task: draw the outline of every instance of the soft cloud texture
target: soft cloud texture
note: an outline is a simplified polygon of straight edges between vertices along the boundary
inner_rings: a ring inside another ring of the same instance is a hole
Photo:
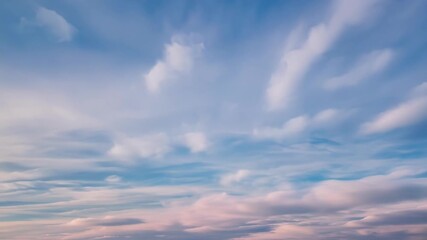
[[[110,183],[117,183],[122,181],[121,177],[120,177],[116,175],[111,175],[109,176],[104,180]]]
[[[386,68],[390,63],[394,57],[395,53],[390,49],[385,49],[383,50],[376,50],[362,56],[355,64],[350,70],[342,75],[334,77],[326,81],[325,88],[332,90],[340,88],[352,86],[357,84],[367,78],[375,74],[380,72]]]
[[[346,118],[351,115],[351,110],[341,110],[329,108],[319,112],[312,117],[305,115],[300,116],[292,118],[285,122],[281,128],[268,127],[258,128],[253,129],[253,137],[260,139],[274,139],[279,140],[285,138],[289,138],[296,137],[309,130],[322,129],[337,125]]]
[[[310,229],[311,228],[301,226],[284,224],[276,227],[270,232],[263,233],[259,233],[251,234],[251,235],[247,237],[237,238],[235,239],[248,240],[254,240],[267,239],[271,240],[292,239],[299,239],[308,238],[315,233]]]
[[[332,47],[334,42],[337,40],[347,27],[357,24],[364,20],[369,11],[378,1],[363,0],[349,3],[345,1],[334,1],[333,13],[327,21],[319,24],[311,28],[306,39],[302,41],[301,47],[296,48],[284,53],[278,67],[272,75],[266,93],[267,102],[269,110],[276,110],[289,105],[295,95],[299,83],[310,68],[313,63]]]
[[[112,226],[118,226],[127,225],[138,224],[144,222],[140,219],[136,218],[116,218],[111,216],[107,216],[102,218],[97,219],[91,218],[84,218],[74,219],[68,223],[68,225],[75,226],[83,225],[88,226],[103,226],[107,227]]]
[[[427,116],[427,95],[423,94],[419,94],[391,109],[383,112],[378,115],[375,119],[362,125],[361,130],[360,130],[362,134],[367,134],[382,133],[386,132],[411,125],[420,121]],[[415,90],[420,89],[418,86]]]
[[[0,239],[80,240],[95,239],[122,240],[219,240],[245,239],[328,240],[426,240],[427,181],[426,95],[427,32],[427,1],[421,1],[346,0],[306,1],[150,1],[54,1],[0,1],[0,52]]]
[[[241,169],[233,173],[227,174],[221,177],[220,182],[222,185],[226,186],[231,185],[235,183],[238,183],[244,180],[250,176],[251,172],[251,171],[245,169]]]
[[[203,49],[203,43],[185,43],[185,41],[180,41],[176,38],[172,38],[172,42],[170,44],[166,44],[165,47],[163,59],[158,61],[149,71],[144,77],[147,89],[151,92],[155,92],[159,91],[160,87],[166,83],[164,82],[177,78],[181,75],[186,75],[192,70],[195,63],[195,58],[200,54]]]
[[[43,7],[39,7],[36,12],[36,23],[40,26],[45,28],[55,37],[56,37],[59,42],[64,42],[71,41],[76,32],[75,27],[69,23],[66,19],[55,11]]]
[[[427,210],[422,208],[414,210],[398,211],[380,214],[367,216],[360,220],[353,221],[348,223],[349,226],[357,227],[368,226],[380,226],[389,225],[393,226],[398,225],[404,225],[423,224],[427,224]]]
[[[169,139],[166,134],[159,133],[137,138],[133,138],[123,137],[118,139],[111,148],[108,153],[111,157],[123,160],[131,160],[137,158],[157,158],[165,154],[171,150]]]
[[[280,139],[286,137],[291,137],[302,132],[307,128],[309,120],[307,116],[298,116],[287,121],[283,124],[282,128],[272,128],[270,127],[258,129],[254,129],[253,134],[256,138],[265,139],[271,138],[274,139]]]
[[[202,152],[207,150],[210,144],[207,138],[204,133],[200,132],[189,132],[184,135],[184,141],[185,145],[189,148],[191,152],[195,153]]]
[[[36,94],[31,92],[14,89],[4,89],[1,91],[0,102],[1,111],[0,124],[0,129],[15,129],[25,127],[33,126],[35,130],[42,130],[46,132],[71,130],[71,129],[91,127],[97,127],[97,121],[77,109],[69,102],[59,97],[49,95],[46,93],[40,93]]]

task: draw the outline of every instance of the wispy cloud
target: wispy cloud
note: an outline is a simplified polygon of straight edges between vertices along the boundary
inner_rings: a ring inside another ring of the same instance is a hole
[[[115,175],[111,175],[106,178],[105,179],[106,182],[111,183],[117,183],[122,181],[122,178],[119,176]]]
[[[281,128],[272,128],[270,127],[258,129],[254,129],[253,134],[256,138],[267,139],[271,138],[272,139],[280,139],[286,137],[292,137],[306,130],[308,126],[309,122],[309,120],[307,116],[299,116],[294,118],[293,118],[285,122]]]
[[[99,219],[89,218],[82,218],[74,219],[68,223],[66,224],[73,226],[77,226],[81,225],[88,226],[117,226],[130,225],[143,223],[144,222],[140,219],[136,218],[118,218],[110,216],[107,216]]]
[[[385,111],[381,113],[373,120],[362,125],[360,131],[363,134],[367,134],[382,133],[390,131],[399,128],[405,127],[411,125],[420,121],[427,116],[427,95],[423,94],[419,94],[407,100],[395,107],[389,110]],[[415,89],[421,89],[420,86]],[[414,91],[418,93],[420,91]]]
[[[314,62],[318,59],[333,46],[333,44],[349,26],[358,24],[364,20],[371,9],[378,1],[369,1],[363,0],[358,2],[335,1],[333,6],[332,13],[328,20],[317,25],[311,28],[306,39],[304,40],[300,47],[285,52],[280,61],[279,65],[271,77],[266,93],[267,102],[269,110],[277,110],[291,104],[299,83],[303,78]]]
[[[227,174],[221,177],[220,182],[222,185],[226,186],[231,185],[235,183],[238,183],[244,180],[250,176],[252,172],[246,169],[241,169],[233,173]]]
[[[427,197],[425,122],[427,118],[426,52],[424,47],[427,1],[334,0],[318,2],[294,1],[176,1],[166,4],[161,1],[50,1],[1,1],[0,81],[0,239],[84,240],[89,239],[169,240],[272,239],[424,240],[427,235],[425,224]]]
[[[73,37],[77,31],[75,27],[69,23],[66,19],[55,11],[44,7],[39,7],[36,11],[36,18],[35,20],[37,25],[44,28],[48,31],[60,42],[64,42],[71,41]]]
[[[253,131],[253,137],[261,139],[274,139],[279,140],[285,138],[290,138],[298,136],[303,133],[309,130],[322,129],[331,127],[336,126],[342,121],[346,118],[351,115],[352,111],[350,110],[341,110],[329,108],[319,112],[312,117],[307,115],[303,115],[289,119],[280,128],[272,127],[255,128]]]
[[[341,88],[346,87],[352,86],[357,84],[369,77],[380,72],[386,68],[390,63],[393,59],[395,54],[392,49],[386,49],[382,50],[376,50],[362,56],[349,71],[339,76],[334,77],[326,81],[324,86],[326,89],[333,90]]]

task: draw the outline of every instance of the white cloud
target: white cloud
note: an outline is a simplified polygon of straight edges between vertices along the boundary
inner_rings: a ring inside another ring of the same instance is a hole
[[[316,114],[313,118],[313,122],[317,123],[318,124],[327,124],[334,121],[334,119],[338,118],[339,116],[339,111],[335,109],[329,108],[330,109],[326,109]]]
[[[184,142],[187,147],[194,153],[206,151],[210,145],[208,140],[204,133],[200,132],[189,132],[191,133],[186,133],[184,136]]]
[[[293,118],[285,122],[282,127],[278,128],[271,127],[267,127],[254,129],[253,134],[255,138],[266,139],[280,139],[288,137],[294,137],[308,130],[313,129],[318,129],[331,127],[335,126],[351,114],[351,111],[347,111],[330,108],[321,111],[312,117],[304,115]]]
[[[43,7],[39,7],[36,12],[36,23],[42,27],[45,27],[50,33],[56,37],[59,42],[71,41],[76,31],[75,27],[70,24],[67,20],[55,11]]]
[[[236,172],[222,176],[220,180],[220,183],[225,186],[226,186],[230,185],[234,183],[238,183],[242,181],[248,177],[251,173],[249,170],[243,169],[241,169]]]
[[[130,160],[134,158],[148,158],[153,157],[157,158],[162,156],[171,150],[169,139],[165,134],[161,133],[157,134],[149,135],[143,137],[135,138],[120,138],[114,143],[113,147],[109,150],[108,154],[114,158],[122,160]]]
[[[30,180],[39,179],[44,177],[49,176],[49,172],[45,170],[38,169],[34,169],[21,171],[2,171],[0,168],[0,182],[13,182],[25,180]]]
[[[395,53],[390,49],[385,49],[381,50],[376,50],[362,56],[357,62],[354,67],[344,74],[330,79],[326,81],[324,87],[331,90],[337,89],[339,88],[352,86],[357,84],[372,75],[380,72],[386,68],[393,59]]]
[[[165,51],[163,59],[158,61],[144,77],[147,89],[152,92],[157,92],[164,83],[165,82],[177,76],[177,75],[188,74],[193,68],[195,59],[200,53],[203,49],[203,43],[193,43],[187,44],[182,41],[178,41],[173,38],[171,43],[165,45]]]
[[[414,90],[417,94],[413,97],[397,106],[396,107],[381,113],[373,120],[362,125],[360,131],[363,134],[367,134],[382,133],[390,131],[399,128],[411,125],[418,122],[427,117],[427,94],[420,94],[420,90],[425,86],[421,84]]]
[[[106,182],[111,183],[117,183],[122,181],[122,178],[119,176],[115,175],[112,175],[108,176],[105,180]]]
[[[291,119],[284,124],[282,129],[283,129],[284,134],[289,135],[293,135],[301,132],[305,130],[308,125],[308,121],[309,121],[308,117],[304,116],[300,116]]]
[[[364,0],[351,2],[342,0],[334,2],[333,12],[328,22],[321,23],[311,28],[307,38],[300,47],[286,52],[283,56],[276,71],[272,75],[266,93],[268,106],[270,110],[276,110],[288,105],[294,96],[294,92],[299,82],[304,76],[307,71],[316,60],[332,47],[333,42],[339,37],[346,27],[356,24],[364,19],[369,10],[377,1]]]
[[[254,129],[253,134],[256,138],[265,139],[278,139],[286,137],[291,137],[296,135],[304,131],[308,127],[310,119],[306,116],[299,116],[294,118],[293,118],[285,122],[281,128],[277,128],[267,127],[258,129]]]

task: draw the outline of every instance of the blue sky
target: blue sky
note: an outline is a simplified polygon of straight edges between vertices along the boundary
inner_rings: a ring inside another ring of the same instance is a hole
[[[231,239],[235,240],[314,239],[393,239],[424,240],[427,235],[427,53],[427,2],[422,0],[300,1],[207,1],[117,1],[42,1],[0,1],[0,239],[40,239]]]

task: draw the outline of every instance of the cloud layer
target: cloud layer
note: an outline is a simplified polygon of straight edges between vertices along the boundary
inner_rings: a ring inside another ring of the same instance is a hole
[[[427,203],[427,128],[426,41],[427,1],[333,0],[318,2],[292,1],[105,1],[82,1],[50,2],[35,0],[0,2],[0,52],[0,223],[0,239],[84,240],[91,239],[235,240],[250,239],[328,240],[333,239],[364,240],[425,240]]]

